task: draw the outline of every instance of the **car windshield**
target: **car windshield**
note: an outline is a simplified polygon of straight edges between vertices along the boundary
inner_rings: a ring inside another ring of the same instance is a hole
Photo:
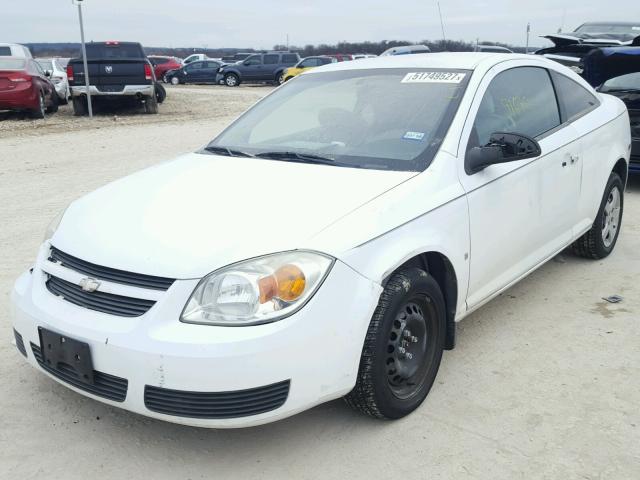
[[[210,143],[205,150],[219,154],[262,157],[286,161],[295,161],[361,168],[408,171],[421,171],[426,168],[439,148],[458,106],[472,72],[463,70],[406,69],[355,69],[302,75],[279,88],[248,111]]]
[[[599,90],[604,93],[608,92],[631,91],[636,91],[640,92],[640,72],[635,72],[610,79],[605,82]]]
[[[36,61],[38,62],[38,64],[46,71],[52,71],[53,69],[53,65],[51,60],[44,60],[40,59]]]
[[[23,70],[25,67],[25,60],[17,58],[0,58],[0,70]]]

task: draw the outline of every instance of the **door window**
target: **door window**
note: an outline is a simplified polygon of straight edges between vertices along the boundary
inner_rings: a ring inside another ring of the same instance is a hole
[[[309,59],[305,59],[304,61],[300,63],[299,67],[302,68],[308,68],[318,66],[318,59],[315,59],[311,58]]]
[[[556,88],[558,99],[563,112],[563,122],[571,121],[576,119],[592,110],[598,106],[599,102],[594,95],[576,82],[566,76],[551,70],[551,75]]]
[[[539,67],[518,67],[500,73],[492,80],[484,96],[477,114],[469,144],[470,147],[488,144],[491,134],[497,132],[504,132],[524,134],[533,137],[537,137],[561,124],[560,115],[554,90],[547,70]]]
[[[278,64],[279,59],[279,55],[275,54],[277,55],[264,55],[263,59],[263,63],[266,65],[271,65]]]
[[[262,64],[262,59],[260,55],[252,55],[245,60],[244,64],[248,66],[254,65],[258,65]]]
[[[201,69],[203,66],[203,62],[194,62],[185,67],[185,71],[191,73]]]
[[[295,54],[283,54],[282,57],[282,63],[289,64],[294,64],[299,61],[299,57]]]

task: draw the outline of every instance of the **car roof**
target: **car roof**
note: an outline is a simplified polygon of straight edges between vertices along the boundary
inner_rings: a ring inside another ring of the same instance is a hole
[[[508,60],[527,60],[532,63],[538,63],[539,55],[534,58],[530,55],[506,53],[472,52],[443,52],[441,53],[427,53],[391,56],[384,56],[362,59],[357,62],[349,62],[333,63],[311,70],[308,74],[337,70],[371,69],[378,68],[404,68],[449,69],[476,70],[482,63],[483,68],[487,69],[496,64]]]
[[[594,21],[590,22],[585,22],[579,26],[592,25],[602,25],[623,26],[636,26],[640,24],[640,22],[636,22],[616,21]]]

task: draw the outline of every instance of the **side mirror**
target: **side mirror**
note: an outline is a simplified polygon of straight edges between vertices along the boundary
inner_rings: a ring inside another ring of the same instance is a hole
[[[487,145],[470,149],[467,153],[465,159],[465,171],[470,175],[478,172],[486,168],[491,165],[533,158],[537,157],[541,155],[541,150],[540,146],[536,140],[528,136],[515,133],[496,132],[491,135]]]
[[[47,71],[46,69],[44,73],[46,77],[50,78],[52,75],[52,71],[48,70]]]

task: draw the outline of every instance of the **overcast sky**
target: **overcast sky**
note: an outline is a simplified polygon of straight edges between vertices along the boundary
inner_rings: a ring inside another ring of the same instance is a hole
[[[291,45],[334,43],[342,40],[353,41],[396,39],[415,41],[442,38],[436,0],[327,0],[312,2],[301,0],[232,0],[83,0],[87,40],[124,40],[139,41],[147,46],[187,47],[241,47],[270,48],[275,44],[284,44],[288,32]],[[447,38],[473,41],[477,39],[524,45],[526,24],[530,20],[532,27],[532,45],[547,45],[536,36],[556,32],[562,24],[567,32],[585,21],[602,20],[640,20],[639,0],[555,0],[517,1],[495,0],[476,1],[462,0],[440,0]],[[0,42],[74,42],[79,40],[76,9],[69,0],[2,0]]]

